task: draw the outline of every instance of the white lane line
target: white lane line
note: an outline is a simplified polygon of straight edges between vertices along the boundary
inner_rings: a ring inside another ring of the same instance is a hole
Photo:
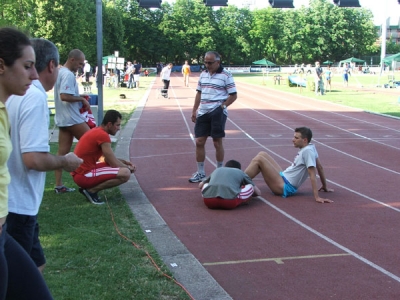
[[[327,179],[327,182],[342,188],[362,197],[376,203],[391,209],[397,212],[400,212],[400,209],[378,200],[356,191],[350,188],[344,186],[338,183],[331,180]],[[287,161],[290,165],[291,161],[282,156],[268,148],[259,142],[249,134],[245,132],[242,128],[230,119],[229,120],[230,122],[241,131],[247,135],[251,140],[262,148],[266,151],[280,158],[285,161]],[[400,174],[398,172],[375,165],[375,166],[397,174]],[[278,121],[276,121],[277,123],[282,124],[282,126],[289,128],[293,131],[293,129]],[[368,163],[368,162],[363,160],[356,157],[353,158],[355,158],[365,162]],[[343,152],[341,153],[349,156],[353,156],[351,155]],[[341,152],[341,151],[338,150],[333,148],[331,149]],[[266,116],[270,119],[272,119],[270,117]]]
[[[376,123],[356,118],[351,116],[321,108],[319,108],[319,110],[332,114],[340,116],[349,119],[375,126],[375,127],[379,127],[396,132],[400,132],[400,130]],[[393,116],[389,115],[385,115],[373,113],[356,108],[345,106],[346,105],[330,102],[328,104],[335,106],[351,109],[357,112],[363,112],[382,116],[382,117],[400,120],[400,118]],[[312,99],[313,100],[317,102],[324,103],[322,100],[315,99],[300,95],[294,95],[297,97],[301,97],[308,100]],[[297,103],[297,102],[290,99],[291,93],[280,91],[285,94],[289,97],[284,99],[287,101],[298,104]],[[314,106],[310,105],[304,105],[305,107],[309,107],[314,108]],[[268,102],[264,100],[261,100],[262,102],[272,104],[271,102]],[[246,86],[244,87],[248,89],[252,91],[254,91],[253,90]]]
[[[310,116],[301,113],[296,111],[291,110],[287,110],[285,111],[290,112],[315,121],[326,125],[334,128],[341,131],[345,132],[349,134],[371,142],[375,143],[391,148],[398,150],[400,150],[400,148],[392,145],[381,142],[378,140],[374,138],[370,138],[366,136],[353,132],[332,124]],[[255,109],[245,104],[240,102],[241,105],[258,113],[264,116],[269,118],[270,120],[275,121],[280,124],[283,124],[280,122],[278,122]],[[284,110],[284,106],[282,106],[267,102],[271,105]],[[253,99],[256,99],[260,101],[265,102],[264,100],[253,97]],[[288,126],[284,125],[285,127],[289,128]]]
[[[327,179],[328,182],[338,187],[342,188],[368,200],[376,203],[400,213],[400,209],[378,200],[340,184],[331,180]],[[287,161],[290,165],[291,161],[282,156],[266,147],[254,138],[237,124],[230,118],[226,119],[233,124],[240,131],[252,141],[262,148],[266,151],[285,161]],[[396,174],[400,174],[400,173],[374,164],[356,157],[347,153],[343,152],[339,150],[326,145],[318,141],[314,140],[314,141],[331,149],[345,155],[352,157],[368,164],[370,164]],[[192,133],[188,123],[186,120],[185,115],[178,99],[176,97],[175,99],[178,106],[192,142],[195,144],[195,139]],[[250,107],[239,102],[240,104],[274,122],[288,129],[293,130],[293,128],[266,115]],[[207,161],[211,163],[216,168],[216,163],[207,155],[206,156]]]
[[[267,200],[259,196],[258,198],[266,204],[280,213],[292,221],[324,240],[340,249],[358,259],[364,263],[384,274],[396,281],[400,283],[400,277],[399,277],[383,268],[367,259],[358,254],[344,246],[338,243],[307,225],[279,208]]]
[[[229,261],[213,262],[203,263],[204,267],[205,266],[228,265],[244,263],[252,263],[267,262],[272,261],[278,264],[284,264],[285,259],[286,260],[294,260],[307,259],[324,258],[337,257],[346,256],[350,256],[350,254],[348,253],[342,253],[338,254],[333,254],[311,255],[299,256],[287,257],[265,258],[256,259],[242,260]]]
[[[389,277],[398,282],[400,282],[400,277],[399,277],[379,266],[344,246],[338,243],[307,225],[292,216],[271,203],[265,199],[259,196],[258,198],[266,204],[280,213],[285,216],[292,221],[326,241],[359,260]],[[268,149],[258,142],[252,136],[248,134],[235,123],[231,119],[227,118],[230,121],[253,141],[268,151],[273,153],[277,156],[287,161],[287,159],[279,155]],[[187,128],[193,142],[195,142],[190,129],[178,100],[176,99],[178,105]],[[378,201],[374,201],[393,209],[399,211],[399,210]],[[293,129],[275,120],[275,121],[283,126],[292,130]],[[375,200],[371,198],[354,191],[354,192],[359,195],[365,196],[368,199]],[[207,157],[207,158],[215,167],[215,163],[213,162]],[[350,191],[353,191],[351,189],[345,188]],[[328,181],[332,183],[334,182]]]

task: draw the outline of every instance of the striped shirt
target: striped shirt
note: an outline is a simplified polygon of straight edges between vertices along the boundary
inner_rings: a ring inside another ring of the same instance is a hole
[[[201,73],[196,90],[201,93],[201,99],[199,108],[197,114],[199,116],[209,113],[214,110],[224,102],[227,100],[228,96],[232,94],[236,94],[237,92],[234,80],[230,72],[229,72],[220,66],[216,73],[211,76],[207,69]],[[228,112],[225,110],[225,115]]]

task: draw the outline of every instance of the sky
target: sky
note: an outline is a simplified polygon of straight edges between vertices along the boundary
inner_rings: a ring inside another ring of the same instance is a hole
[[[398,25],[398,21],[400,17],[400,5],[397,0],[359,0],[360,5],[365,8],[370,9],[374,15],[374,25],[382,25],[385,15],[391,19],[390,24],[394,25]],[[232,4],[239,7],[250,5],[250,9],[253,8],[262,8],[270,6],[268,0],[228,0],[228,5]],[[307,6],[310,0],[293,0],[294,8],[298,8],[303,5]],[[163,0],[169,2],[174,2],[174,0]],[[387,9],[385,14],[385,6]],[[333,0],[330,1],[333,3]]]

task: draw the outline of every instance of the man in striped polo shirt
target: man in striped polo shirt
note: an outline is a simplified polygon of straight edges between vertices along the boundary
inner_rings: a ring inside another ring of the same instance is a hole
[[[223,137],[225,137],[225,125],[228,113],[227,108],[230,105],[237,99],[237,93],[235,83],[231,74],[221,66],[221,57],[216,51],[210,51],[205,54],[204,63],[206,70],[201,73],[196,90],[197,91],[191,117],[192,121],[195,122],[196,154],[197,170],[188,181],[193,183],[200,182],[206,177],[204,167],[205,155],[205,146],[208,136],[212,137],[214,146],[216,150],[216,155],[217,167],[222,167],[224,158]]]

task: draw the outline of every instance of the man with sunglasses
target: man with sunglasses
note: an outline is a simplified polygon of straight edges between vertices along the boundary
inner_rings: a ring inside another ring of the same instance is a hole
[[[231,74],[221,66],[221,57],[216,51],[210,51],[205,54],[204,63],[206,69],[201,73],[196,90],[196,94],[191,119],[195,124],[196,152],[197,170],[188,181],[193,183],[200,182],[206,178],[204,163],[206,154],[205,150],[205,146],[208,136],[212,137],[216,153],[217,168],[222,167],[224,158],[223,137],[225,137],[225,125],[228,113],[227,109],[237,98],[237,92],[234,80]]]

